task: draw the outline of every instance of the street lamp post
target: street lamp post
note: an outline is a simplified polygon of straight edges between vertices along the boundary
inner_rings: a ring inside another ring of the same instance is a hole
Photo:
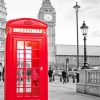
[[[69,58],[66,58],[66,71],[68,74],[68,68]],[[67,82],[69,82],[69,76],[67,74]]]
[[[68,72],[68,68],[69,58],[66,58],[66,72]]]
[[[84,67],[83,65],[82,69],[88,69],[89,67],[87,65],[87,59],[86,46],[86,38],[88,29],[88,25],[87,27],[84,20],[83,23],[81,27],[80,27],[82,31],[84,37],[83,41],[84,39]]]
[[[79,7],[78,2],[76,2],[76,5],[72,8],[75,8],[76,16],[76,22],[77,34],[77,68],[79,68],[79,46],[78,33],[78,13],[80,6]]]

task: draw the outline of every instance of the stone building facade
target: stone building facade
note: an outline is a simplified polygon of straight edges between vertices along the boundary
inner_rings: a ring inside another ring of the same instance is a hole
[[[77,67],[77,57],[76,53],[77,55],[76,47],[77,49],[76,45],[56,45],[56,68],[60,69],[64,67],[66,67],[66,59],[69,59],[68,67],[72,69],[76,69]],[[87,62],[91,68],[93,67],[97,68],[98,66],[100,69],[100,46],[87,46]],[[79,48],[79,64],[80,68],[83,66],[84,62],[84,46],[80,45]]]
[[[4,65],[4,52],[5,42],[6,34],[5,30],[6,20],[6,16],[7,16],[5,4],[4,0],[0,0],[0,69],[1,71]]]

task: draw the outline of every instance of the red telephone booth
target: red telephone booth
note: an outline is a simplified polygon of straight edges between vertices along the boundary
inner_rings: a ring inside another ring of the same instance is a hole
[[[48,68],[47,70],[48,64],[47,43],[47,35],[46,33],[47,29],[47,25],[44,23],[38,20],[29,18],[20,18],[22,19],[17,19],[8,21],[6,27],[7,34],[6,43],[5,67],[5,91],[4,100],[48,100]]]

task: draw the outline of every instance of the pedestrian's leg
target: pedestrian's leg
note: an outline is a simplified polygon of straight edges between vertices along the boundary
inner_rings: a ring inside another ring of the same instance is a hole
[[[66,77],[65,79],[65,84],[66,82]]]
[[[64,83],[64,77],[63,79],[63,85]]]
[[[50,81],[50,76],[49,78],[49,83]]]
[[[52,77],[48,77],[50,78],[50,82],[52,82]]]
[[[66,78],[64,78],[64,83],[66,83]]]

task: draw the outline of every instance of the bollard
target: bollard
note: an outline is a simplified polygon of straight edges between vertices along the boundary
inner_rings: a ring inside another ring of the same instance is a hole
[[[75,76],[73,74],[73,83],[75,83]]]
[[[67,82],[69,82],[69,75],[67,75]]]
[[[62,82],[62,76],[60,74],[60,82]]]
[[[53,81],[55,81],[55,76],[53,74]]]

